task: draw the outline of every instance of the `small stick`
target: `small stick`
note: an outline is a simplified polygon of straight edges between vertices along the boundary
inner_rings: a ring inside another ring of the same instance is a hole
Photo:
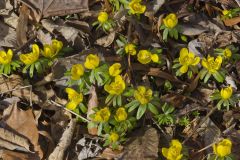
[[[216,106],[214,107],[210,110],[210,111],[202,120],[195,128],[192,132],[183,142],[183,144],[187,141],[188,141],[191,136],[192,138],[192,136],[201,125],[212,115],[217,108],[217,106]]]
[[[6,94],[6,93],[18,90],[21,90],[27,88],[31,88],[29,89],[30,93],[30,98],[29,96],[30,100],[30,106],[32,106],[32,85],[27,85],[29,86],[25,86],[17,88],[16,88],[3,92],[0,93],[1,94]]]
[[[196,152],[197,153],[199,153],[209,148],[214,144],[217,143],[223,139],[224,138],[220,138],[216,141],[218,142],[214,142],[201,149]]]
[[[48,100],[48,102],[55,105],[64,109],[72,114],[73,114],[83,120],[89,123],[90,121],[87,119],[83,117],[68,109],[62,105],[52,100]]]

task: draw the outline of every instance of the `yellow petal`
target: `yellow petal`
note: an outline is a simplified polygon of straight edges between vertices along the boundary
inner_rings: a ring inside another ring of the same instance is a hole
[[[169,157],[168,156],[168,148],[162,148],[162,153],[165,158]]]
[[[78,91],[77,93],[74,89],[70,88],[66,88],[65,90],[68,95],[68,99],[71,100],[75,99],[73,98],[76,97],[78,95]]]
[[[66,104],[66,108],[70,110],[74,110],[77,106],[78,104],[73,101],[71,101]]]
[[[180,140],[173,139],[171,142],[171,146],[173,146],[179,149],[180,151],[182,148],[182,144],[178,141]]]
[[[183,65],[180,69],[180,72],[183,74],[187,72],[188,70],[188,66],[187,65]]]
[[[159,62],[159,56],[156,54],[152,54],[151,56],[151,60],[156,63]]]

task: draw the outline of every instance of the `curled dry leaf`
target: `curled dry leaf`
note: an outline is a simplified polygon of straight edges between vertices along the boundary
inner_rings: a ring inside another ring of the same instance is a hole
[[[39,1],[33,0],[19,0],[26,5],[30,8],[31,8],[34,14],[37,21],[41,21],[39,20],[43,17],[58,16],[62,16],[76,13],[89,10],[88,9],[88,0],[67,0],[69,1],[61,0],[37,0]]]
[[[96,40],[96,44],[101,46],[106,47],[110,46],[113,42],[115,38],[115,32],[112,32],[106,36],[100,38]]]
[[[28,139],[34,147],[34,150],[41,159],[43,157],[43,153],[40,147],[38,142],[39,136],[38,131],[33,114],[31,109],[26,110],[26,111],[18,109],[17,104],[18,103],[14,103],[8,110],[10,110],[9,115],[6,110],[6,112],[4,112],[4,116],[3,119],[2,124],[5,124],[11,129],[22,136]]]
[[[134,139],[131,143],[126,146],[125,151],[121,159],[128,160],[137,159],[137,160],[156,159],[158,158],[158,150],[159,140],[159,136],[156,129],[154,128],[148,128],[144,133],[142,136],[139,136],[135,138]]]
[[[72,138],[76,124],[76,120],[75,119],[71,119],[71,120],[66,128],[66,129],[62,135],[61,139],[60,139],[58,144],[56,148],[54,150],[50,155],[48,159],[49,160],[63,160],[64,156],[64,154],[66,150],[71,143]]]
[[[232,26],[237,24],[240,23],[240,16],[238,17],[236,17],[229,19],[224,20],[224,24],[227,26]]]
[[[37,95],[32,92],[31,91],[31,86],[25,86],[22,79],[19,75],[14,75],[14,74],[9,77],[10,78],[5,78],[5,77],[1,75],[0,78],[0,91],[3,95],[3,93],[8,94],[10,93],[15,96],[21,98],[25,99],[29,101],[31,100],[36,103],[40,103],[41,101]]]
[[[9,150],[1,149],[0,152],[0,158],[4,160],[39,160],[39,158],[32,154],[27,153],[23,153],[11,151]]]
[[[88,108],[87,117],[90,121],[91,120],[90,115],[94,113],[93,109],[96,107],[98,107],[98,99],[96,91],[96,89],[93,85],[90,90],[90,97],[88,103]],[[97,135],[97,128],[95,127],[91,128],[88,128],[88,130],[89,134],[93,135]]]

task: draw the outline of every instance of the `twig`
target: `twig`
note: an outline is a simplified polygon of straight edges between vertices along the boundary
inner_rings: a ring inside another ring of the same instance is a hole
[[[170,140],[165,132],[161,127],[162,126],[158,125],[158,124],[152,117],[152,120],[156,126],[160,129],[164,136],[169,142]]]
[[[217,143],[223,139],[224,138],[220,138],[216,141],[218,142],[214,142],[201,149],[194,153],[199,153],[209,148],[214,144]]]
[[[30,100],[30,106],[32,106],[32,85],[27,85],[29,86],[25,86],[17,88],[16,88],[3,92],[0,93],[1,94],[6,94],[6,93],[18,90],[21,90],[27,88],[31,88],[29,89],[30,93],[30,98],[29,96]]]
[[[217,108],[217,106],[216,106],[212,108],[209,112],[202,120],[193,130],[191,134],[183,141],[183,144],[187,142],[185,141],[188,141],[190,137],[194,136],[193,135],[200,126],[212,115]]]
[[[72,114],[73,114],[83,120],[89,123],[90,121],[87,119],[83,117],[68,109],[62,105],[54,101],[50,100],[48,100],[48,102],[55,105],[64,109]]]

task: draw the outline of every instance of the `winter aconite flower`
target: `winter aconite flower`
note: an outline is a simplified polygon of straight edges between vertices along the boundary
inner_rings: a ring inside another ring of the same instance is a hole
[[[213,150],[216,155],[222,158],[222,157],[229,156],[227,155],[231,154],[232,142],[228,139],[223,139],[222,141],[218,143],[213,145]]]
[[[232,52],[229,48],[225,48],[227,49],[224,49],[223,53],[224,57],[229,58],[232,56]]]
[[[159,61],[159,56],[156,54],[152,54],[150,51],[146,50],[140,50],[137,56],[139,62],[143,64],[147,64],[151,62],[152,61],[156,63]]]
[[[20,54],[19,57],[22,62],[26,65],[30,65],[37,61],[39,57],[40,50],[38,45],[37,44],[33,44],[32,47],[32,52],[30,53],[24,54]]]
[[[115,117],[115,120],[119,122],[121,121],[125,121],[127,118],[127,113],[124,107],[121,107],[117,109]]]
[[[149,103],[152,98],[152,90],[147,88],[144,86],[139,86],[138,85],[137,90],[134,91],[134,95],[135,99],[139,101],[141,105],[142,104],[143,105]]]
[[[125,82],[121,76],[119,75],[117,75],[114,80],[111,84],[107,84],[104,86],[105,92],[106,90],[109,94],[114,95],[120,95],[125,89]]]
[[[89,54],[86,58],[86,60],[84,64],[85,68],[90,69],[94,69],[99,66],[99,64],[100,60],[98,56],[93,54]]]
[[[205,57],[202,61],[202,66],[207,69],[210,73],[215,73],[220,69],[222,62],[222,58],[221,56],[217,56],[217,57],[218,58],[214,59],[215,58],[208,55],[207,60]]]
[[[111,114],[108,108],[106,107],[96,112],[94,117],[94,121],[99,122],[107,122],[109,119]]]
[[[75,80],[79,80],[80,78],[84,73],[84,67],[80,64],[76,64],[72,66],[71,71],[71,79]]]
[[[100,12],[98,15],[98,19],[99,23],[104,23],[108,21],[108,16],[107,12]]]
[[[229,10],[223,10],[222,13],[223,15],[227,15],[229,12]]]
[[[113,143],[118,141],[119,137],[119,135],[117,133],[113,132],[112,132],[109,137],[110,141]]]
[[[163,22],[166,27],[171,29],[175,27],[178,23],[178,19],[176,15],[177,14],[172,13],[168,15],[163,19]]]
[[[78,93],[78,92],[71,88],[66,88],[65,90],[68,95],[68,98],[70,102],[67,103],[66,108],[71,109],[69,110],[74,110],[83,100],[83,95],[82,93]]]
[[[130,43],[129,43],[125,45],[125,49],[124,47],[126,53],[132,55],[136,55],[137,51],[136,50],[136,46],[134,44]]]
[[[0,51],[0,64],[4,64],[3,65],[11,63],[13,55],[13,52],[10,48],[7,52],[7,53],[4,51]]]
[[[188,70],[189,66],[193,66],[197,65],[200,61],[200,57],[195,57],[195,55],[191,52],[189,52],[187,48],[182,48],[180,52],[180,54],[179,61],[182,66],[180,69],[181,74],[182,73],[186,73]]]
[[[232,94],[233,91],[231,86],[224,88],[221,89],[220,94],[222,99],[226,100],[230,98],[231,98]]]
[[[122,72],[121,68],[121,64],[119,63],[114,63],[113,65],[109,67],[109,72],[110,76],[113,76],[114,77],[118,75]]]
[[[143,0],[132,0],[129,4],[130,13],[133,14],[143,14],[145,12],[146,8],[146,6],[141,4],[140,2]]]
[[[162,148],[162,153],[164,157],[168,160],[181,160],[183,156],[183,154],[181,154],[182,150],[182,144],[177,140],[172,140],[170,144],[170,147],[168,148]]]
[[[43,48],[42,54],[44,57],[52,59],[53,58],[57,55],[62,48],[63,47],[63,43],[62,42],[55,39],[51,41],[53,42],[52,43],[51,45],[47,44],[44,45],[44,50]]]

